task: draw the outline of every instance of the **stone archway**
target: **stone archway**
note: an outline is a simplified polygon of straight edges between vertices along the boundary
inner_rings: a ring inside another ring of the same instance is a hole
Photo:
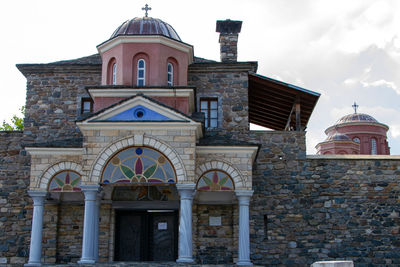
[[[40,176],[36,185],[36,188],[39,188],[43,190],[47,190],[48,186],[49,183],[53,176],[57,173],[64,170],[71,170],[76,172],[81,175],[82,170],[82,166],[79,164],[75,162],[69,161],[62,161],[52,165],[45,170],[43,172]]]
[[[235,184],[235,188],[238,189],[246,188],[247,186],[246,181],[239,170],[231,164],[230,163],[219,160],[213,160],[201,164],[197,166],[196,170],[196,174],[197,180],[200,179],[201,175],[211,170],[222,170],[228,174],[231,177]]]
[[[164,154],[173,165],[175,169],[176,173],[177,183],[181,183],[187,179],[186,171],[182,160],[176,151],[170,146],[166,143],[160,140],[153,137],[141,135],[135,135],[117,141],[111,144],[107,147],[100,153],[92,166],[90,175],[88,180],[92,183],[99,183],[101,178],[101,174],[104,167],[108,160],[119,151],[132,146],[147,146],[159,151]]]

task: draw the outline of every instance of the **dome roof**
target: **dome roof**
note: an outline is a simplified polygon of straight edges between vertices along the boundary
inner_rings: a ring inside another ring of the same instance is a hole
[[[337,133],[337,132],[333,134],[328,136],[325,141],[351,141],[350,137],[349,137],[345,134]]]
[[[168,37],[178,41],[182,41],[179,36],[172,26],[157,18],[145,17],[141,18],[137,17],[130,20],[128,20],[123,23],[115,30],[110,39],[118,36],[141,35],[160,35]]]
[[[378,123],[378,121],[370,115],[361,113],[354,113],[352,114],[351,114],[344,116],[338,120],[335,124],[336,125],[344,123],[364,122],[371,122]]]

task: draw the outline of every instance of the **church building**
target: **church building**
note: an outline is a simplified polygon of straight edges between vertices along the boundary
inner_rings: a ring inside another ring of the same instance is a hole
[[[399,193],[400,158],[393,156],[352,159],[322,155],[306,156],[305,131],[320,94],[316,92],[257,74],[257,62],[237,62],[238,40],[242,22],[233,20],[216,21],[216,30],[219,34],[221,60],[217,62],[195,56],[192,45],[185,43],[171,25],[159,19],[148,17],[146,4],[146,14],[124,22],[102,43],[97,46],[98,54],[76,59],[43,64],[17,64],[18,68],[27,79],[25,130],[21,132],[0,132],[0,145],[0,264],[7,266],[40,266],[44,264],[95,264],[99,262],[175,262],[183,264],[223,264],[275,266],[308,266],[318,260],[349,259],[362,264],[400,264],[399,221],[400,206]],[[250,131],[250,122],[271,129],[267,131]]]
[[[339,119],[334,125],[329,127],[325,132],[327,136],[326,140],[316,145],[317,154],[327,155],[331,154],[354,155],[360,154],[373,155],[390,155],[390,150],[387,139],[387,132],[390,128],[386,125],[379,122],[374,118],[368,114],[358,113],[357,112],[358,105],[354,102],[353,107],[355,111],[353,114],[349,114]]]

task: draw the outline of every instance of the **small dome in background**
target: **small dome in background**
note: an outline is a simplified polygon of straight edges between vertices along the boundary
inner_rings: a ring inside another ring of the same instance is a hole
[[[329,135],[326,139],[325,141],[352,141],[350,137],[349,138],[346,134],[336,133],[335,134]]]
[[[370,115],[362,113],[354,113],[352,114],[351,114],[344,116],[338,120],[335,124],[336,125],[344,123],[364,122],[374,122],[378,123],[378,121]]]
[[[143,35],[161,35],[178,41],[182,41],[179,36],[172,26],[165,22],[157,18],[145,17],[141,18],[137,17],[130,20],[128,20],[123,23],[115,30],[110,39],[114,38],[118,36]]]

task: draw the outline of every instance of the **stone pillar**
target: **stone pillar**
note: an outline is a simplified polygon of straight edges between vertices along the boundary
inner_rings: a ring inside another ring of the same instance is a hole
[[[250,199],[253,193],[253,190],[236,190],[235,193],[238,199],[239,205],[239,237],[238,258],[237,265],[251,266],[252,264],[250,260],[250,242],[249,219],[249,207]]]
[[[180,208],[179,231],[179,253],[178,257],[177,262],[190,263],[194,262],[193,258],[192,243],[192,202],[195,190],[195,184],[177,184],[176,186],[180,196]]]
[[[96,208],[97,196],[100,186],[98,185],[81,185],[81,188],[85,196],[85,202],[84,223],[83,234],[82,249],[82,253],[81,260],[77,262],[80,264],[94,264],[96,260],[94,255],[95,251],[94,244],[95,246],[95,234],[96,220],[98,221],[98,217],[96,218],[96,214],[98,216],[98,212],[96,213]]]
[[[24,266],[41,266],[41,260],[42,240],[43,220],[44,204],[44,200],[47,194],[47,191],[35,191],[31,190],[27,193],[31,196],[33,200],[33,210],[32,225],[30,246],[29,259],[28,263]]]

